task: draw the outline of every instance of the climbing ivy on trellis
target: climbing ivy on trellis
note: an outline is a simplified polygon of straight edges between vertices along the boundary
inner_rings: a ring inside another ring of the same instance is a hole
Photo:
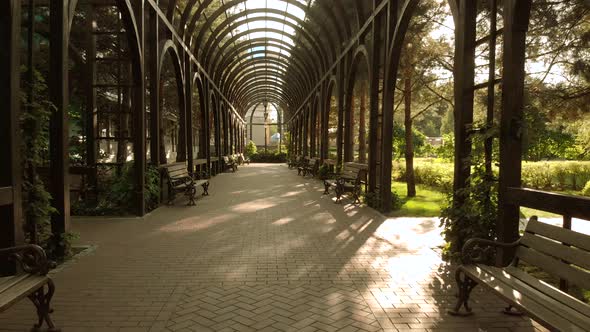
[[[447,205],[441,210],[441,225],[443,229],[442,234],[446,243],[443,249],[443,258],[453,261],[461,261],[461,250],[466,240],[474,237],[487,239],[496,240],[496,228],[498,204],[498,178],[493,174],[487,174],[483,149],[483,142],[490,137],[496,137],[498,131],[497,127],[490,128],[474,129],[471,137],[473,144],[471,163],[471,174],[469,178],[469,185],[465,188],[459,190],[454,194],[462,200],[461,205],[454,201],[454,196],[450,194],[447,201]]]
[[[33,97],[29,99],[27,93],[22,93],[21,98],[23,107],[20,118],[21,140],[21,162],[23,173],[22,193],[25,224],[26,241],[42,246],[46,251],[49,257],[61,259],[61,252],[67,256],[71,253],[71,242],[76,236],[71,233],[62,234],[54,236],[51,230],[51,215],[58,212],[51,204],[52,198],[38,172],[39,167],[44,165],[43,156],[49,152],[49,125],[51,114],[57,108],[49,101],[47,84],[40,72],[33,70],[33,83],[27,82],[26,87]],[[58,246],[62,247],[64,251],[57,251]]]

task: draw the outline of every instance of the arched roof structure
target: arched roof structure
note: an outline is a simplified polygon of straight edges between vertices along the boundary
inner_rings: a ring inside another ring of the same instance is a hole
[[[354,34],[346,17],[350,15],[350,9],[344,7],[340,1],[321,1],[316,4],[316,0],[160,0],[159,6],[204,70],[219,84],[219,90],[243,116],[246,111],[243,107],[265,101],[285,106],[287,112],[297,109],[322,76],[337,59],[343,44]],[[363,12],[352,15],[359,26]],[[368,6],[356,0],[355,11]],[[316,10],[310,10],[315,3]]]

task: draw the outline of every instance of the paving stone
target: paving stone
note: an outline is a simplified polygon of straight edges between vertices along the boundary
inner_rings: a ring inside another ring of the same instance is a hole
[[[80,243],[95,248],[52,274],[57,288],[53,303],[55,322],[66,331],[80,332],[89,331],[332,331],[547,331],[526,317],[506,317],[499,312],[506,304],[479,288],[474,291],[472,306],[477,315],[468,318],[452,317],[446,313],[454,304],[456,291],[452,266],[444,264],[435,248],[442,243],[438,221],[433,218],[386,218],[370,208],[353,205],[345,199],[342,204],[335,204],[333,195],[323,196],[323,183],[317,180],[298,176],[284,165],[255,164],[241,167],[238,172],[220,174],[211,180],[210,196],[199,198],[196,206],[187,206],[182,196],[171,206],[164,206],[142,218],[73,218],[72,230],[80,235]],[[28,331],[35,320],[33,306],[24,300],[0,315],[0,331]]]

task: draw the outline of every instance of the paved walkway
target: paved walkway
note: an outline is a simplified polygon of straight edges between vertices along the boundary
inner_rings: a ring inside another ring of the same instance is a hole
[[[332,203],[333,196],[322,196],[323,186],[317,179],[303,179],[283,165],[258,164],[243,167],[236,173],[221,174],[212,180],[210,196],[197,200],[197,207],[186,207],[182,199],[174,206],[162,207],[144,218],[74,220],[73,229],[81,235],[80,243],[96,246],[94,250],[77,258],[53,274],[57,286],[54,319],[64,331],[401,331],[539,331],[531,320],[499,314],[505,304],[479,290],[473,299],[474,316],[467,318],[450,317],[445,312],[454,302],[455,288],[450,268],[442,262],[434,248],[441,243],[437,220],[408,218],[386,219],[371,209]],[[0,331],[26,331],[34,320],[33,306],[25,300],[0,316]]]

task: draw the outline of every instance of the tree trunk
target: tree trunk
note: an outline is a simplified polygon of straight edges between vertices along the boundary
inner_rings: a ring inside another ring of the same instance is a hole
[[[359,163],[366,163],[366,122],[365,120],[367,104],[367,99],[366,82],[362,80],[360,88],[360,97],[359,132]]]
[[[412,84],[412,72],[411,68],[407,68],[404,77],[404,93],[405,119],[404,123],[405,127],[405,143],[406,147],[405,151],[406,171],[407,193],[407,197],[416,197],[416,190],[413,157],[414,159],[414,152],[412,128],[412,117],[411,108],[412,90],[411,92]]]

